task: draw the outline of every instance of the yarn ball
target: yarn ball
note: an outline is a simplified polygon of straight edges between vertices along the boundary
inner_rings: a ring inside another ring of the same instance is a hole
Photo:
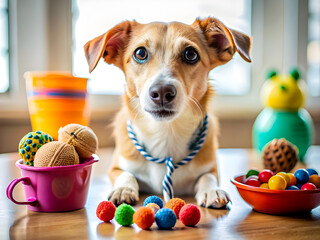
[[[201,215],[199,208],[195,205],[191,204],[187,204],[181,208],[179,216],[182,223],[187,226],[194,226],[200,221]]]
[[[34,161],[35,155],[38,149],[45,144],[49,142],[53,141],[52,137],[49,135],[45,133],[40,131],[35,131],[37,132],[30,132],[27,134],[20,140],[19,145],[19,154],[20,156],[23,160],[25,164],[30,166],[34,166]]]
[[[297,152],[296,147],[289,142],[283,138],[279,139],[275,139],[268,143],[264,148],[262,156],[264,163],[265,169],[269,169],[275,173],[275,174],[279,172],[290,172],[294,167],[298,161],[298,156]]]
[[[96,214],[99,219],[105,222],[108,222],[113,219],[115,214],[116,208],[114,204],[112,202],[108,201],[103,201],[101,202],[100,202],[96,210]]]
[[[186,204],[185,201],[179,198],[173,198],[171,199],[165,204],[165,208],[168,208],[173,210],[178,220],[179,218],[179,213],[182,207]]]
[[[77,124],[69,124],[64,127],[60,128],[58,132],[58,141],[63,142],[65,142],[74,146],[81,159],[85,159],[90,158],[92,154],[96,153],[98,146],[98,141],[97,137],[91,128]]]
[[[153,203],[157,204],[160,208],[163,208],[163,203],[162,199],[157,196],[151,196],[147,197],[144,201],[143,206],[145,206],[149,204],[149,203]]]
[[[160,229],[170,229],[175,226],[177,218],[176,217],[175,213],[171,209],[167,208],[162,208],[156,213],[155,217],[155,221],[157,225]]]
[[[147,207],[140,207],[133,215],[133,222],[139,227],[144,230],[150,228],[155,220],[155,215],[152,209]]]
[[[131,226],[129,225],[133,224],[133,215],[135,212],[135,210],[129,205],[124,203],[122,204],[116,208],[115,215],[115,219],[120,225],[125,226]]]
[[[65,166],[79,164],[79,157],[73,146],[69,144],[61,142],[55,141],[53,141],[42,146],[37,152],[35,156],[34,162],[34,166],[37,167],[46,167],[61,166]]]
[[[153,203],[150,203],[145,206],[153,210],[153,211],[155,215],[157,211],[161,209],[160,208],[157,204]]]

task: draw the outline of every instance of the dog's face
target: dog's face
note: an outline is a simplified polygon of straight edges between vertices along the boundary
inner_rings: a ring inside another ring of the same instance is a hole
[[[167,24],[163,23],[140,24],[136,22],[123,22],[104,34],[88,42],[84,48],[91,72],[102,56],[106,62],[115,65],[122,69],[126,77],[127,89],[126,93],[129,99],[135,99],[136,109],[158,121],[171,121],[188,108],[195,107],[201,109],[201,101],[208,90],[208,73],[214,67],[228,62],[237,50],[245,60],[250,61],[249,55],[251,43],[250,37],[236,31],[227,29],[221,22],[213,18],[208,18],[204,20],[197,20],[191,25],[175,22]]]

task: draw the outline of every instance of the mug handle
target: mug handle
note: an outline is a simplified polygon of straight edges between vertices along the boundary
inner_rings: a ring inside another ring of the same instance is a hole
[[[37,200],[36,197],[31,197],[27,199],[29,201],[25,202],[21,202],[17,201],[13,198],[13,191],[16,185],[20,182],[25,185],[31,185],[31,181],[29,177],[20,177],[22,178],[15,179],[10,182],[6,190],[7,197],[14,203],[20,205],[30,205],[34,206],[35,205]]]

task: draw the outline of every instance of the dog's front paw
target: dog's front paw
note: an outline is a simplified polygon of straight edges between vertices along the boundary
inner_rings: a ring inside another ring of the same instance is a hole
[[[208,208],[212,208],[216,209],[225,208],[228,203],[230,200],[228,193],[223,190],[217,189],[210,189],[212,190],[205,191],[197,194],[196,198],[197,202],[198,205],[204,207]]]
[[[118,187],[120,188],[116,188],[109,194],[108,199],[108,200],[112,202],[117,206],[123,203],[127,203],[128,204],[133,205],[139,200],[139,196],[137,191],[133,190],[132,188],[126,187]]]

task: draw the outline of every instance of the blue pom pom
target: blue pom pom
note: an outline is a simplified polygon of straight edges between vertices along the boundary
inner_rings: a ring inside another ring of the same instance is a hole
[[[143,204],[143,206],[145,206],[149,204],[149,203],[153,203],[157,204],[160,208],[163,208],[163,201],[157,196],[150,196],[146,198]]]
[[[170,229],[175,226],[176,222],[176,216],[172,209],[167,208],[163,208],[159,210],[158,210],[155,216],[155,221],[157,225],[160,229]]]

